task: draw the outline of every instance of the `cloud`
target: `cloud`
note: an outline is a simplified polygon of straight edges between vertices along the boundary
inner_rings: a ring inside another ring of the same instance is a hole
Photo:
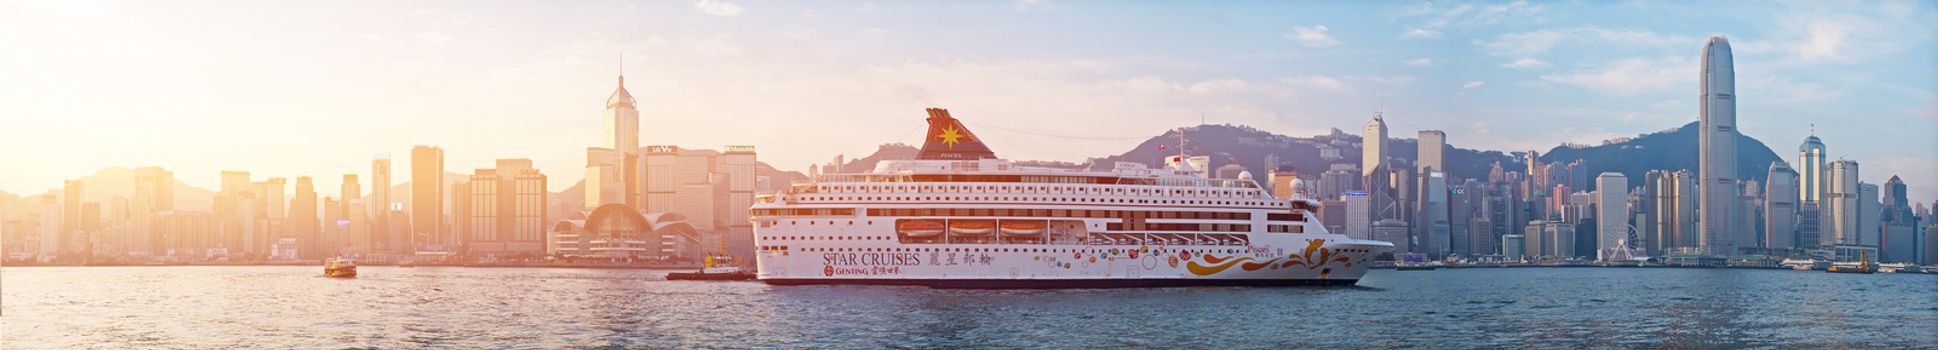
[[[1014,0],[1012,6],[1015,10],[1022,11],[1040,11],[1053,9],[1060,6],[1052,0]]]
[[[1466,90],[1478,88],[1484,86],[1486,83],[1483,81],[1472,81],[1462,85],[1461,89]]]
[[[856,10],[861,13],[868,14],[877,14],[881,13],[881,9],[879,5],[873,2],[867,2],[858,6]]]
[[[692,5],[697,9],[703,13],[710,15],[726,17],[732,17],[736,16],[742,12],[744,8],[737,4],[725,1],[717,0],[698,0]]]
[[[1440,32],[1433,30],[1418,28],[1412,28],[1402,34],[1402,38],[1413,39],[1428,39],[1437,38],[1441,36]]]
[[[1519,21],[1537,23],[1545,22],[1545,18],[1539,15],[1546,9],[1540,5],[1532,5],[1525,1],[1514,1],[1504,3],[1477,5],[1470,3],[1464,3],[1448,6],[1444,3],[1424,2],[1402,9],[1394,17],[1421,20],[1417,24],[1410,27],[1401,37],[1411,39],[1429,39],[1441,37],[1443,28],[1477,28],[1493,26],[1513,21]]]
[[[1435,65],[1435,61],[1430,58],[1419,58],[1417,59],[1409,60],[1405,63],[1407,66],[1422,67],[1432,66]]]
[[[1333,77],[1322,75],[1315,75],[1303,77],[1287,77],[1279,79],[1285,83],[1296,88],[1331,91],[1338,92],[1348,92],[1353,90],[1343,82]]]
[[[437,31],[427,31],[419,33],[416,37],[421,40],[433,44],[443,44],[453,39],[447,35]]]
[[[1542,68],[1548,66],[1548,64],[1540,60],[1532,58],[1520,58],[1508,63],[1502,64],[1502,67],[1524,70]]]
[[[1323,25],[1310,27],[1296,27],[1293,32],[1282,34],[1286,39],[1291,40],[1303,46],[1311,48],[1318,48],[1336,46],[1341,43],[1328,35],[1329,29]]]
[[[1810,25],[1808,37],[1796,47],[1799,56],[1807,61],[1841,60],[1845,38],[1849,35],[1848,30],[1842,24],[1833,22],[1821,22]]]
[[[1619,29],[1606,29],[1592,26],[1561,29],[1545,29],[1533,31],[1501,34],[1493,39],[1475,42],[1483,51],[1496,56],[1520,58],[1527,58],[1544,54],[1564,44],[1579,43],[1600,46],[1615,44],[1637,47],[1699,47],[1700,41],[1696,38],[1678,35],[1666,35],[1647,31]]]
[[[1692,58],[1682,57],[1675,57],[1652,59],[1638,57],[1620,60],[1597,67],[1582,69],[1567,73],[1545,75],[1541,77],[1542,81],[1572,85],[1603,93],[1624,96],[1649,93],[1687,90],[1696,85],[1694,80],[1698,77],[1697,64]]]

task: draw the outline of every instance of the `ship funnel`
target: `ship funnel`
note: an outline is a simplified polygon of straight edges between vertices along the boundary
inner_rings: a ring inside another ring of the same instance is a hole
[[[917,158],[925,160],[973,160],[998,158],[985,145],[958,120],[951,117],[947,109],[937,108],[927,108],[929,130],[925,137],[925,142]]]

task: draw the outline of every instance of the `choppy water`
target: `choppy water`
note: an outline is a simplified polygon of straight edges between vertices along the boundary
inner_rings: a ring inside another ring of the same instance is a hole
[[[364,267],[362,277],[350,280],[320,278],[318,268],[298,267],[0,268],[0,346],[7,349],[74,348],[642,348],[767,348],[992,347],[1069,348],[1182,346],[1186,348],[1377,347],[1470,348],[1675,347],[1938,348],[1938,275],[1849,275],[1771,270],[1550,268],[1372,272],[1357,288],[1205,288],[985,291],[876,286],[773,287],[757,283],[663,281],[663,271]]]

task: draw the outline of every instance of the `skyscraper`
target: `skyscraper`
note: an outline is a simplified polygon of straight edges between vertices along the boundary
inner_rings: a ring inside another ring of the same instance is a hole
[[[1381,115],[1376,113],[1363,128],[1362,141],[1362,159],[1361,166],[1362,176],[1371,176],[1388,171],[1384,168],[1387,156],[1385,144],[1387,136],[1387,128]],[[1368,181],[1369,186],[1374,182]]]
[[[1703,50],[1701,65],[1700,117],[1701,131],[1700,136],[1699,173],[1702,178],[1699,184],[1699,232],[1702,253],[1714,255],[1729,255],[1735,253],[1737,244],[1733,238],[1739,234],[1734,215],[1737,211],[1733,205],[1737,198],[1736,144],[1733,60],[1729,44],[1725,37],[1717,35],[1709,38]]]
[[[160,167],[142,167],[135,170],[135,188],[136,196],[140,197],[145,194],[149,201],[148,205],[151,210],[160,211],[173,210],[174,197],[172,173]]]
[[[1615,257],[1616,248],[1625,248],[1633,239],[1629,236],[1628,220],[1629,216],[1627,179],[1623,174],[1615,172],[1605,172],[1596,177],[1596,232],[1598,236],[1596,244],[1597,260],[1607,260]]]
[[[317,196],[312,179],[307,176],[300,176],[296,178],[295,193],[289,206],[289,216],[286,222],[286,232],[298,241],[298,256],[304,259],[314,259],[323,258],[320,250],[323,246],[321,242]]]
[[[639,151],[639,123],[635,100],[624,85],[623,74],[618,77],[618,86],[606,102],[604,113],[604,147],[616,151],[616,179],[621,190],[621,200],[634,207],[638,206],[640,186]]]
[[[1824,190],[1823,176],[1824,166],[1826,162],[1825,146],[1818,137],[1812,135],[1807,137],[1799,147],[1799,154],[1797,168],[1799,179],[1798,193],[1799,197],[1799,203],[1814,205],[1818,203]]]
[[[67,180],[64,184],[61,206],[58,215],[60,219],[60,232],[58,236],[59,254],[64,255],[77,255],[82,252],[87,233],[82,228],[83,217],[81,208],[85,199],[85,185],[83,180]],[[51,218],[42,218],[47,221]]]
[[[401,252],[390,238],[388,216],[390,199],[389,194],[391,161],[388,152],[377,154],[372,163],[371,186],[370,194],[365,203],[371,223],[370,227],[373,251]]]
[[[343,174],[337,211],[340,215],[329,219],[328,225],[338,228],[338,247],[356,252],[370,252],[369,241],[369,229],[363,224],[364,217],[361,213],[365,208],[359,181],[357,174]]]
[[[1824,180],[1825,190],[1821,198],[1820,210],[1822,218],[1819,222],[1821,235],[1819,242],[1826,245],[1858,245],[1857,231],[1860,225],[1859,220],[1858,194],[1859,190],[1859,163],[1848,160],[1838,160],[1830,163]]]
[[[1782,161],[1772,162],[1766,177],[1764,203],[1765,212],[1764,219],[1764,242],[1768,248],[1786,249],[1796,247],[1798,243],[1796,238],[1797,204],[1800,192],[1795,189],[1798,185],[1798,174]]]
[[[232,254],[239,254],[249,251],[255,242],[255,204],[257,200],[249,173],[245,171],[222,171],[221,176],[221,186],[216,198],[214,211],[220,233],[217,245],[227,249]]]
[[[1444,155],[1446,146],[1446,134],[1439,130],[1423,130],[1418,133],[1417,170],[1419,174],[1428,174],[1429,169],[1445,172],[1446,168]]]
[[[1422,187],[1421,205],[1418,222],[1426,227],[1420,230],[1423,234],[1421,251],[1434,258],[1440,258],[1452,253],[1452,233],[1446,174],[1436,168],[1424,174],[1425,183]]]
[[[444,152],[440,147],[419,145],[412,149],[411,169],[412,195],[411,199],[412,241],[414,245],[405,251],[416,251],[432,245],[442,248],[449,244],[443,224],[444,214]]]
[[[468,209],[458,219],[467,221],[469,229],[466,247],[471,254],[508,255],[519,253],[543,254],[545,250],[544,234],[546,230],[545,207],[548,194],[546,190],[546,176],[533,167],[530,159],[499,159],[494,169],[477,169],[465,185],[467,197],[462,207]]]

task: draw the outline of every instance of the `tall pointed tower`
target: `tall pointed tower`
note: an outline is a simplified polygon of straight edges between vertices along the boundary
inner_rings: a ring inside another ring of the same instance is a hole
[[[1704,47],[1701,64],[1700,118],[1699,207],[1699,234],[1701,252],[1713,255],[1735,254],[1737,242],[1734,238],[1740,235],[1736,226],[1734,205],[1737,191],[1736,143],[1733,59],[1727,39],[1720,35],[1710,36]]]
[[[604,113],[604,146],[613,150],[617,163],[613,165],[616,172],[607,185],[620,189],[619,200],[637,209],[641,182],[638,162],[640,149],[638,141],[639,128],[636,101],[625,87],[623,72],[618,78],[618,86],[606,102]]]

